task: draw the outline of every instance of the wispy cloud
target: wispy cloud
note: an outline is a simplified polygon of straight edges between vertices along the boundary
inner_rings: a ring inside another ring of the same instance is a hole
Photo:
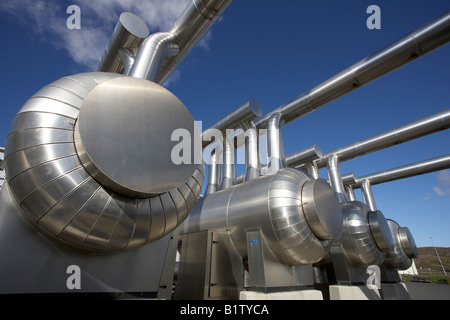
[[[37,34],[57,48],[66,50],[71,59],[87,70],[95,70],[120,14],[126,11],[135,13],[147,22],[151,32],[166,31],[170,29],[190,0],[79,0],[74,3],[69,3],[65,1],[49,0],[22,0],[18,1],[0,1],[0,11],[14,17],[30,29],[30,33]],[[66,22],[70,15],[65,12],[69,4],[77,4],[81,10],[81,29],[69,30],[66,26]],[[199,46],[207,50],[212,39],[210,31],[200,42]],[[173,82],[180,78],[180,74],[176,74],[170,81]]]
[[[437,195],[439,196],[443,196],[450,195],[450,169],[448,169],[440,172],[436,177],[438,184],[437,186],[433,188]]]

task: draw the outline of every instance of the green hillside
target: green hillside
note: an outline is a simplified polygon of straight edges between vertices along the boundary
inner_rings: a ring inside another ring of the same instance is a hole
[[[436,249],[438,253],[447,274],[447,277],[444,276],[444,272],[435,250],[433,247],[423,247],[418,249],[419,257],[414,259],[415,264],[419,273],[419,277],[427,278],[436,283],[442,283],[444,279],[450,284],[450,248],[441,247],[437,247]],[[407,281],[412,280],[412,276],[402,276],[403,280]]]

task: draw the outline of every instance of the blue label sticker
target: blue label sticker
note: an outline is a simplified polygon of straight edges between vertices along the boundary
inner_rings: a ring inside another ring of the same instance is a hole
[[[251,243],[252,246],[257,245],[258,245],[258,240],[256,239],[251,239],[250,243]]]

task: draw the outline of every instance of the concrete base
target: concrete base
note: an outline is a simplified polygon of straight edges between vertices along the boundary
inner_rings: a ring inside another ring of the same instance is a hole
[[[381,296],[377,289],[368,288],[367,286],[361,286],[339,285],[331,285],[329,288],[330,296],[330,300],[381,300]]]
[[[265,293],[253,291],[241,291],[239,299],[242,300],[324,300],[321,291],[317,290],[299,290],[297,291],[278,292],[270,293]]]
[[[411,298],[409,294],[405,284],[403,283],[382,283],[381,286],[381,292],[383,300],[410,300]]]

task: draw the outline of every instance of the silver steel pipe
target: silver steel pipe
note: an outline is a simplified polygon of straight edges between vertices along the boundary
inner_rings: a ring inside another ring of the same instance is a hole
[[[329,178],[329,182],[331,186],[335,192],[339,203],[343,203],[348,201],[347,200],[342,180],[339,166],[338,157],[337,155],[331,155],[328,157],[328,161],[327,170]]]
[[[267,140],[268,162],[267,169],[265,174],[269,175],[277,173],[281,169],[287,167],[285,155],[281,129],[284,124],[284,119],[280,113],[274,113],[270,118],[268,123],[267,132]]]
[[[372,192],[370,180],[366,179],[365,179],[361,181],[361,190],[363,198],[365,204],[368,205],[371,211],[377,211],[377,209],[374,197]]]
[[[420,175],[432,172],[448,169],[450,168],[450,154],[442,156],[433,158],[428,160],[417,162],[387,170],[382,171],[360,177],[356,179],[357,181],[356,183],[352,184],[353,188],[360,188],[363,180],[370,180],[371,185],[374,185],[402,179]]]
[[[140,44],[149,34],[149,29],[146,23],[141,18],[134,14],[129,12],[123,12],[120,16],[110,39],[106,46],[105,50],[96,71],[103,72],[122,73],[124,70],[124,63],[120,56],[120,50],[127,49],[134,55],[135,55]]]
[[[307,171],[316,179],[320,177],[319,169],[314,161],[322,157],[322,152],[317,144],[314,145],[307,148],[297,152],[287,157],[286,161],[289,166],[294,167],[304,166]]]
[[[347,197],[348,197],[349,201],[356,201],[356,197],[354,192],[352,184],[356,183],[356,179],[353,172],[348,174],[346,174],[341,177]]]
[[[381,50],[369,56],[296,98],[254,122],[257,128],[265,128],[271,115],[275,113],[282,113],[286,124],[306,115],[334,100],[414,60],[444,45],[450,41],[450,11],[447,12],[393,43]]]
[[[242,123],[248,123],[262,115],[262,111],[261,107],[257,101],[253,99],[250,99],[239,107],[215,123],[202,133],[201,137],[202,139],[202,145],[203,149],[212,143],[212,141],[204,141],[210,139],[203,139],[208,135],[208,131],[217,130],[224,134],[226,133],[226,130],[233,130],[240,127]]]
[[[228,188],[236,184],[236,154],[235,149],[234,138],[227,134],[223,134],[223,157],[222,174],[222,178],[219,190],[221,190]]]
[[[370,153],[412,140],[424,136],[440,131],[445,130],[450,128],[450,109],[446,110],[424,118],[396,128],[387,131],[357,142],[348,145],[326,153],[319,159],[317,161],[318,168],[326,166],[328,156],[332,154],[338,155],[341,162],[345,161]],[[290,166],[294,163],[293,158],[295,154],[288,157],[288,165]]]
[[[245,133],[245,144],[246,166],[246,170],[245,174],[244,181],[248,181],[260,176],[260,169],[259,142],[259,138],[257,130],[253,122],[251,121],[242,123],[241,126]]]
[[[180,51],[176,56],[168,56],[163,59],[160,72],[158,76],[157,83],[163,83],[170,74],[182,60],[193,46],[195,45],[214,23],[217,19],[226,9],[233,0],[192,0],[186,7],[169,32],[173,35]]]
[[[130,76],[138,78],[146,79],[150,81],[157,82],[158,77],[163,59],[172,56],[177,55],[180,51],[173,34],[168,32],[162,32],[160,33],[156,33],[151,35],[145,39],[140,47],[134,63],[129,73]]]
[[[208,166],[208,183],[204,195],[205,197],[219,190],[220,182],[220,170],[221,166],[220,161],[221,153],[217,152],[217,149],[213,149],[210,159],[210,163]]]

